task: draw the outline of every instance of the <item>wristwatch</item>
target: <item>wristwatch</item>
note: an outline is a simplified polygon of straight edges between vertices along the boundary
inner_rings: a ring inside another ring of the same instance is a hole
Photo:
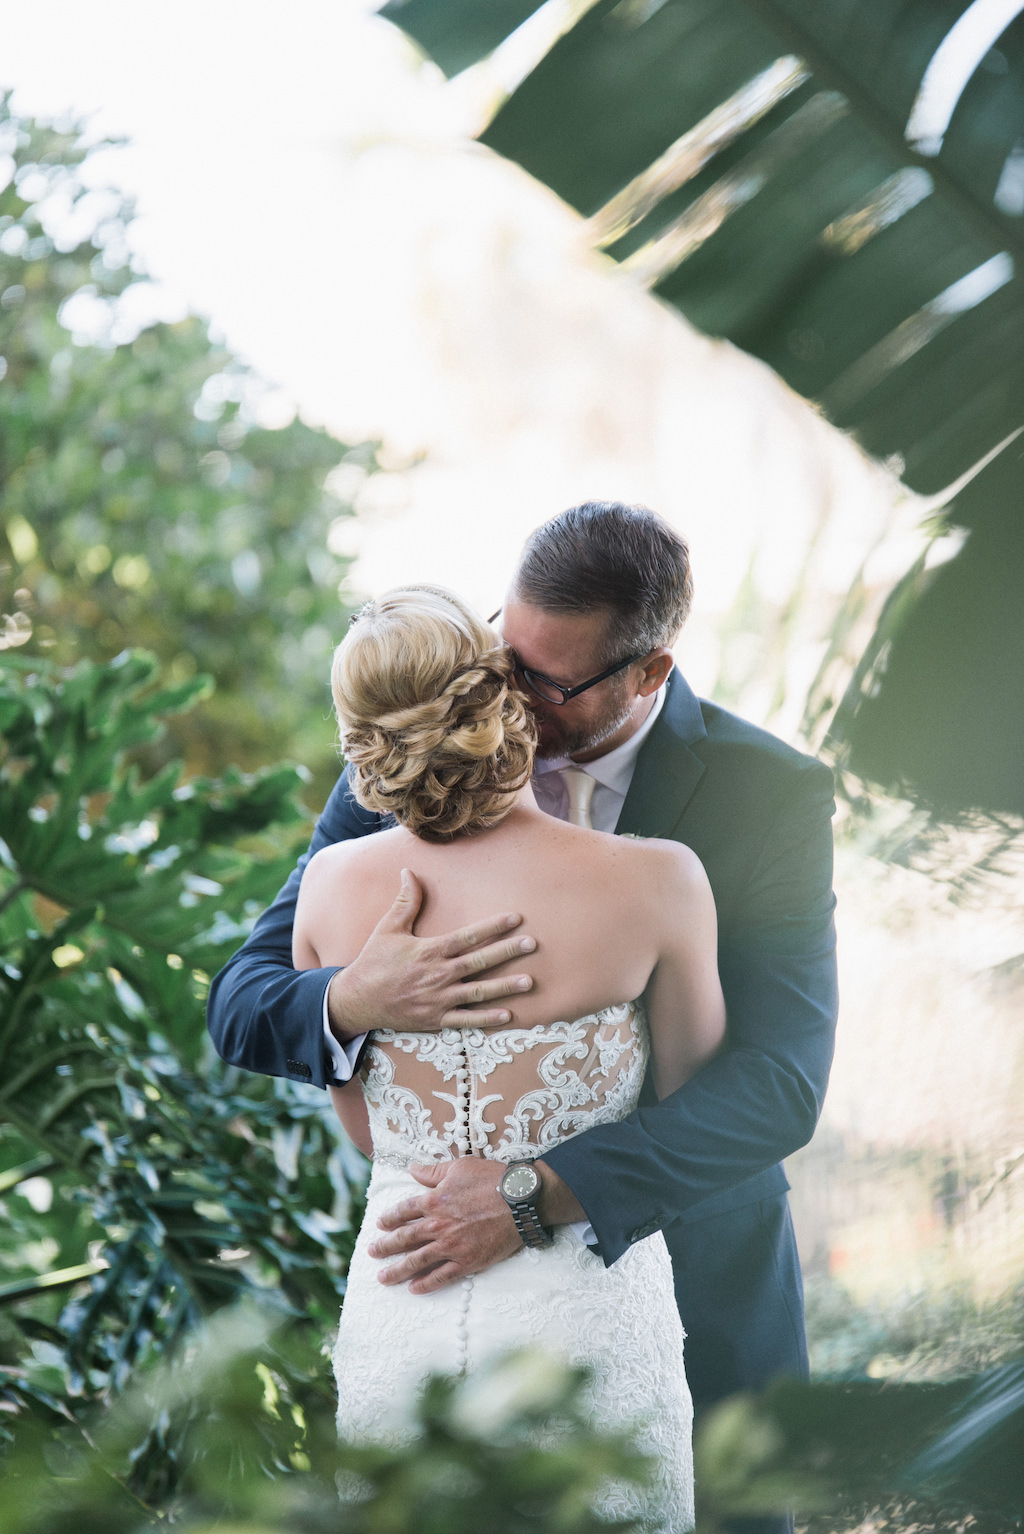
[[[499,1191],[509,1206],[518,1231],[525,1245],[533,1247],[544,1247],[551,1244],[551,1237],[541,1224],[537,1209],[536,1200],[541,1188],[541,1178],[531,1160],[522,1160],[509,1163],[498,1184]]]

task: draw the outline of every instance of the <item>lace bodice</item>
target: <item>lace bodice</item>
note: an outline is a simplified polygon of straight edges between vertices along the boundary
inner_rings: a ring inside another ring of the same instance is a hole
[[[397,1166],[474,1154],[502,1161],[532,1156],[591,1126],[619,1120],[636,1106],[649,1055],[648,1030],[641,1003],[633,1000],[572,1021],[527,1027],[446,1029],[436,1034],[377,1030],[371,1036],[360,1071],[367,1103],[376,1161]]]

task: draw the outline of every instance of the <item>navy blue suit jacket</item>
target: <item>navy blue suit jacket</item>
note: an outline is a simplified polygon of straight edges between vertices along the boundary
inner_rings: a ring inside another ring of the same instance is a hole
[[[544,1156],[578,1196],[595,1229],[605,1262],[611,1263],[634,1241],[662,1226],[674,1247],[687,1224],[764,1200],[787,1187],[780,1161],[809,1140],[820,1113],[832,1055],[837,1003],[832,888],[833,779],[828,768],[713,704],[698,700],[678,672],[672,673],[663,710],[643,746],[617,831],[684,841],[702,857],[718,907],[721,975],[728,1009],[728,1045],[706,1068],[663,1102],[648,1099],[624,1121],[584,1132]],[[331,1073],[322,1032],[323,996],[333,970],[292,971],[291,932],[298,884],[307,858],[325,845],[380,830],[382,819],[358,807],[342,776],[318,821],[309,850],[243,947],[212,982],[208,1020],[213,1042],[223,1059],[251,1070],[325,1085]]]

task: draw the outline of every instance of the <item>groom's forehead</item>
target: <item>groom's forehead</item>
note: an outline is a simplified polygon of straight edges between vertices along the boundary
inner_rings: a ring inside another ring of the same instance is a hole
[[[579,658],[589,659],[601,651],[607,630],[608,614],[596,609],[582,612],[567,609],[543,608],[510,595],[494,620],[504,640],[528,662],[537,658],[533,650],[542,650],[550,663],[552,656],[575,660]]]

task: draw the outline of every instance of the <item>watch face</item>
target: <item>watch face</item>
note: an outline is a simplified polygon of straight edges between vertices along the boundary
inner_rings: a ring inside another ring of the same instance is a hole
[[[510,1199],[521,1200],[531,1197],[540,1186],[540,1176],[531,1165],[513,1166],[503,1175],[501,1181],[502,1192]]]

